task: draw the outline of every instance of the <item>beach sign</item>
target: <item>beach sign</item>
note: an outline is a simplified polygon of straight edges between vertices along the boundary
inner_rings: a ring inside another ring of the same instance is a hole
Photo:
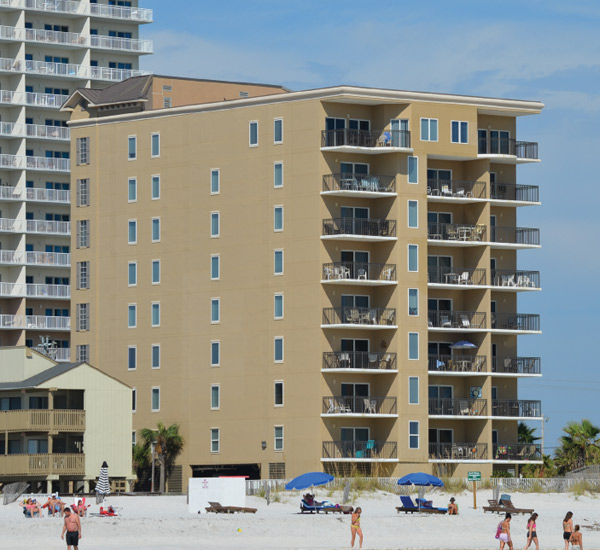
[[[468,474],[468,481],[472,481],[473,483],[473,499],[474,507],[475,511],[477,509],[476,502],[476,483],[477,481],[481,481],[481,472],[479,471],[469,471]]]

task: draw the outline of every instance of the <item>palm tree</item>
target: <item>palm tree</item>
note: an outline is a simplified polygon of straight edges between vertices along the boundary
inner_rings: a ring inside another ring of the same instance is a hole
[[[556,452],[557,461],[561,466],[563,470],[570,469],[590,463],[594,463],[600,461],[600,428],[592,424],[587,418],[580,422],[582,423],[570,422],[563,430],[566,434],[560,438],[561,446]]]
[[[161,422],[159,422],[156,430],[146,428],[141,431],[141,435],[144,441],[144,446],[149,448],[154,441],[155,445],[155,451],[157,455],[157,460],[160,470],[160,474],[159,491],[164,494],[166,478],[172,469],[175,459],[182,451],[184,444],[183,438],[179,433],[179,425],[174,424],[167,427]]]
[[[518,427],[518,443],[523,444],[532,444],[541,439],[541,438],[534,435],[536,428],[529,427],[523,422],[519,422]]]

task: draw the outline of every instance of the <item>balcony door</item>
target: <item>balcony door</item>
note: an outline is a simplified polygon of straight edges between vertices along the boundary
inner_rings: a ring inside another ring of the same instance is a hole
[[[351,207],[341,206],[341,218],[348,218],[369,219],[369,208],[363,207]]]
[[[452,311],[452,299],[441,299],[429,298],[428,301],[428,310],[431,312],[442,312],[450,314]]]
[[[364,428],[342,427],[341,429],[342,455],[347,458],[352,457],[361,456],[364,452],[367,443],[370,439],[370,432],[369,428]]]
[[[392,147],[410,147],[409,138],[408,139],[409,133],[409,119],[392,119],[390,122],[390,126],[392,133]]]
[[[343,309],[364,308],[370,308],[370,297],[363,295],[341,295],[341,304]]]
[[[325,134],[326,138],[324,146],[328,146],[345,145],[345,137],[346,119],[342,118],[337,118],[327,117],[325,121],[325,128],[327,131]]]
[[[344,267],[350,271],[349,279],[352,279],[365,278],[369,279],[369,251],[341,251],[341,261]]]
[[[369,164],[361,163],[356,163],[340,162],[340,170],[342,174],[346,177],[350,176],[353,177],[357,175],[369,175]]]
[[[451,272],[453,258],[450,256],[428,256],[428,272],[429,282],[434,283],[441,283],[445,282],[444,275]]]
[[[453,429],[429,429],[429,444],[452,444],[454,439],[453,436]]]
[[[427,179],[436,181],[441,180],[442,183],[448,181],[449,183],[452,179],[452,170],[444,169],[427,169]]]
[[[341,339],[341,352],[345,353],[344,359],[348,358],[352,368],[368,368],[369,339]]]

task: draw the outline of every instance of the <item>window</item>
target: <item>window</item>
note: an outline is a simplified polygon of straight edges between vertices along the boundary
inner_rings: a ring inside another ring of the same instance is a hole
[[[419,404],[419,377],[409,377],[409,404]]]
[[[163,99],[163,108],[171,108],[172,106],[172,97],[168,96],[164,96]]]
[[[161,264],[160,260],[153,260],[152,263],[152,283],[153,285],[160,284],[161,278]]]
[[[409,421],[409,449],[419,449],[419,421]]]
[[[284,359],[284,337],[274,337],[274,361],[277,363],[283,363]]]
[[[277,275],[282,275],[284,270],[283,265],[283,250],[277,248],[274,252],[274,274]]]
[[[77,331],[89,331],[89,303],[82,303],[77,305],[76,312],[76,321]]]
[[[129,136],[128,139],[128,159],[131,160],[135,160],[137,156],[137,141],[136,136]]]
[[[258,121],[254,121],[249,123],[249,145],[252,147],[258,146]]]
[[[408,228],[418,228],[418,201],[414,200],[408,200]]]
[[[211,366],[220,366],[220,341],[212,341],[211,344]]]
[[[438,119],[421,118],[421,141],[438,141]]]
[[[275,206],[274,209],[274,231],[278,232],[279,231],[283,231],[283,206]]]
[[[158,344],[153,344],[151,347],[151,368],[156,369],[160,368],[160,359],[161,355],[160,350],[160,345]]]
[[[89,289],[89,262],[77,262],[77,289]]]
[[[277,144],[283,143],[283,119],[279,118],[275,119],[274,120],[274,143]]]
[[[274,406],[279,407],[284,406],[284,381],[276,381],[274,384]]]
[[[89,247],[89,220],[77,220],[77,248],[85,248]]]
[[[220,257],[217,253],[217,255],[211,255],[210,260],[211,280],[219,280],[220,276]]]
[[[211,323],[219,323],[220,321],[220,299],[218,298],[214,298],[212,299],[211,300]]]
[[[418,272],[418,245],[410,244],[408,246],[408,272]]]
[[[129,304],[128,307],[128,328],[135,328],[137,324],[137,309],[136,304]]]
[[[134,431],[132,431],[132,446],[135,446],[136,444],[136,432]]]
[[[128,244],[136,244],[137,242],[137,221],[135,220],[129,220],[128,223]]]
[[[77,197],[77,206],[80,207],[89,206],[89,179],[79,179],[76,181]]]
[[[156,200],[160,199],[160,175],[156,175],[151,177],[151,196],[152,200]]]
[[[153,327],[157,327],[160,326],[160,303],[158,302],[153,302],[151,305],[151,323]]]
[[[409,360],[419,360],[419,333],[408,333],[409,343]]]
[[[160,218],[152,218],[152,242],[160,242],[161,238],[160,229]]]
[[[275,188],[279,188],[283,187],[283,163],[281,162],[275,162],[274,165],[274,186]]]
[[[89,137],[82,138],[76,138],[76,161],[77,165],[82,165],[89,164]]]
[[[211,410],[216,410],[220,409],[220,386],[215,384],[216,385],[211,385]]]
[[[419,298],[419,294],[418,289],[408,288],[408,312],[409,316],[418,316],[419,314],[418,302]]]
[[[418,184],[418,157],[410,156],[408,158],[408,171],[407,169],[408,177],[408,183],[413,184]]]
[[[137,182],[136,178],[129,178],[128,181],[128,202],[133,202],[137,201]]]
[[[451,121],[451,142],[455,143],[468,144],[468,122],[462,121]]]
[[[151,408],[152,412],[156,412],[160,411],[160,388],[154,386],[151,390]]]
[[[129,262],[128,265],[128,286],[135,286],[137,283],[137,263],[135,262]]]
[[[211,212],[211,236],[212,238],[219,237],[220,233],[220,216],[219,212]]]
[[[131,370],[135,370],[137,366],[137,350],[135,346],[129,346],[128,349],[128,369]]]
[[[89,345],[85,344],[81,344],[83,345],[77,345],[76,348],[76,360],[82,362],[89,362]]]
[[[211,171],[211,194],[219,194],[220,192],[220,170],[218,169],[214,169],[212,170]]]
[[[284,299],[283,294],[275,294],[274,299],[274,315],[275,319],[282,319],[284,315]]]
[[[151,154],[152,158],[155,158],[160,156],[160,134],[158,133],[153,133],[151,136]]]
[[[218,428],[211,428],[210,431],[210,437],[211,453],[219,453],[220,451],[220,429]]]
[[[136,412],[137,406],[137,391],[134,387],[132,390],[132,412]]]
[[[274,426],[274,451],[284,451],[284,430],[283,426]]]

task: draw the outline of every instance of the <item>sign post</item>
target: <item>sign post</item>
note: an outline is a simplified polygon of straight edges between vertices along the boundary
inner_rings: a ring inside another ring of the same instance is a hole
[[[476,494],[476,485],[477,481],[481,481],[481,472],[479,471],[469,471],[468,474],[468,481],[472,481],[473,483],[473,497],[474,507],[475,511],[477,509]]]

